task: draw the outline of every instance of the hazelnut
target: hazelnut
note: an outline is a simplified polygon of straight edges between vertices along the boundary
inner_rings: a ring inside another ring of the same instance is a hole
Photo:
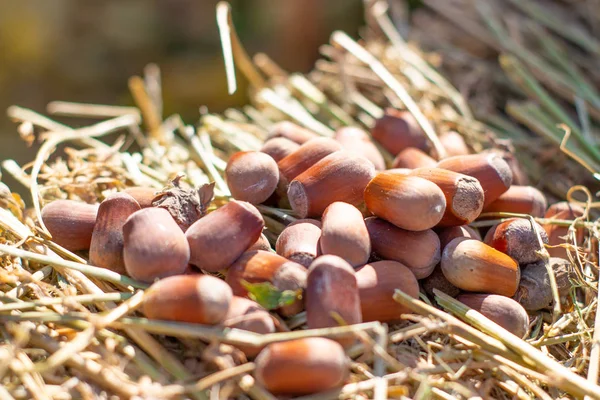
[[[183,275],[173,276],[157,281],[146,291],[142,311],[150,319],[154,319],[213,325],[221,322],[226,316],[232,300],[232,292],[230,287],[220,279],[209,275],[195,274],[197,275]]]
[[[259,204],[264,202],[275,192],[279,179],[279,170],[276,161],[265,153],[252,151],[247,151],[243,152],[238,152],[232,155],[227,164],[225,172],[226,181],[233,197],[238,200],[246,201],[253,204]]]
[[[523,338],[528,331],[529,327],[529,318],[527,312],[519,303],[508,297],[494,294],[482,294],[466,293],[458,296],[457,300],[477,311],[489,319],[520,338]]]
[[[428,146],[428,141],[419,124],[410,112],[387,108],[385,112],[384,116],[376,120],[375,124],[371,131],[373,138],[383,146],[390,153],[395,156],[407,147],[414,147],[427,152]]]
[[[91,264],[114,271],[121,274],[126,272],[123,256],[123,249],[124,245],[123,234],[123,226],[129,216],[140,209],[138,202],[129,194],[121,192],[110,195],[100,204],[90,246],[89,257]]]
[[[322,221],[322,231],[319,243],[322,254],[330,254],[338,256],[342,258],[354,267],[363,265],[368,261],[371,251],[371,245],[368,231],[361,212],[355,207],[347,203],[341,202],[335,202],[328,206],[323,215]]]
[[[333,389],[342,386],[349,374],[349,363],[341,345],[330,339],[318,337],[311,337],[270,344],[261,351],[255,361],[256,365],[255,377],[258,382],[273,394],[278,396],[301,395],[307,395]]]
[[[343,201],[358,207],[363,201],[363,191],[375,173],[372,163],[362,157],[356,156],[343,151],[338,151],[324,158],[298,176],[291,182],[287,192],[292,209],[302,218],[320,216],[329,205],[337,201]]]
[[[298,149],[300,145],[299,144],[288,139],[283,137],[276,137],[265,141],[260,151],[270,156],[277,162],[284,158]]]
[[[436,167],[437,161],[421,150],[413,147],[408,147],[400,152],[393,161],[392,166],[394,168],[405,168],[409,169],[420,168],[431,168]]]
[[[442,250],[444,249],[449,242],[458,237],[470,238],[482,241],[482,237],[477,230],[467,225],[459,226],[447,227],[436,229],[440,242],[440,246]]]
[[[537,217],[542,217],[546,211],[547,203],[546,199],[542,192],[535,188],[530,186],[522,186],[512,185],[506,192],[501,195],[492,203],[485,207],[484,212],[503,212],[527,214]]]
[[[324,137],[310,140],[302,145],[295,151],[277,163],[281,174],[281,180],[280,184],[281,188],[287,190],[287,187],[292,180],[305,171],[327,156],[342,149],[342,145],[333,139]]]
[[[158,190],[154,188],[150,187],[130,187],[122,191],[135,199],[138,203],[141,208],[145,208],[152,207],[154,199],[157,197]]]
[[[293,123],[288,121],[283,121],[277,123],[273,125],[269,131],[268,139],[282,137],[290,140],[300,145],[312,139],[319,137],[317,134],[311,131]]]
[[[370,217],[364,220],[370,237],[373,254],[380,259],[398,261],[411,270],[417,279],[422,279],[428,276],[439,262],[441,258],[441,250],[439,238],[432,230],[416,231],[409,231],[399,228],[392,224],[386,221],[376,217]]]
[[[357,269],[355,275],[358,286],[361,305],[361,309],[363,321],[373,321],[390,322],[399,321],[402,314],[411,312],[409,309],[394,300],[393,296],[396,289],[399,289],[413,297],[418,299],[419,289],[418,283],[413,273],[405,266],[399,262],[391,261],[380,261],[367,264],[361,268]]]
[[[152,207],[139,210],[130,215],[123,226],[123,257],[127,274],[135,279],[146,282],[151,282],[158,278],[162,278],[183,273],[187,268],[190,256],[190,250],[185,236],[168,211],[164,209]]]
[[[527,264],[535,262],[542,259],[540,242],[536,233],[532,228],[531,221],[527,219],[514,218],[493,226],[487,233],[483,241],[490,246],[508,255],[514,259],[520,264]],[[548,238],[544,229],[538,223],[534,222],[543,244],[548,242]]]
[[[264,221],[259,211],[252,204],[242,201],[233,200],[195,222],[185,233],[191,251],[190,263],[208,272],[216,272],[227,268],[245,251],[258,240],[264,225]]]
[[[267,310],[266,310],[257,303],[247,298],[237,296],[233,296],[230,303],[227,313],[221,324],[226,327],[239,329],[262,334],[275,333],[275,325],[273,319]],[[247,346],[241,346],[237,347],[245,353],[247,357],[255,357],[262,348],[257,347]]]
[[[507,255],[477,240],[464,238],[456,238],[447,245],[442,253],[441,266],[443,273],[450,283],[465,291],[484,292],[509,296],[513,296],[517,290],[520,278],[520,271],[518,263]]]
[[[448,157],[453,156],[467,155],[471,153],[463,138],[458,132],[454,131],[449,131],[440,135],[439,138],[442,145],[446,151]]]
[[[56,200],[44,206],[41,212],[42,221],[52,236],[52,240],[57,244],[71,251],[89,250],[98,210],[98,205],[93,205],[71,200]]]
[[[283,257],[300,264],[308,268],[312,262],[319,254],[319,240],[322,234],[320,221],[311,219],[300,219],[291,223],[282,231],[277,240],[276,245],[276,252]]]
[[[446,201],[443,191],[435,184],[423,178],[386,172],[380,172],[369,182],[364,192],[364,198],[368,210],[377,216],[403,229],[414,231],[421,231],[429,229],[437,225],[444,215],[446,207]]]

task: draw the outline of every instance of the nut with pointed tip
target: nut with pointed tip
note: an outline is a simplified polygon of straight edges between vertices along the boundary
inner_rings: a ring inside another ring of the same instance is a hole
[[[314,259],[320,254],[319,247],[319,240],[322,234],[320,221],[312,219],[300,219],[289,224],[281,233],[277,239],[276,246],[276,252],[283,257],[300,264],[308,268]]]
[[[277,162],[284,158],[298,149],[300,145],[295,142],[283,137],[275,137],[264,142],[263,146],[261,147],[260,151],[270,156]]]
[[[475,220],[479,215],[483,209],[484,195],[483,189],[476,178],[455,172],[438,168],[418,168],[413,171],[412,175],[426,179],[436,184],[442,191],[446,199],[446,207],[444,215],[438,225],[441,227],[450,226],[455,226],[467,224]]]
[[[181,274],[187,269],[190,256],[190,249],[184,234],[168,212],[161,208],[153,207],[139,210],[130,215],[123,227],[123,257],[128,275],[135,279],[146,282],[152,282],[156,279]]]
[[[100,204],[90,246],[89,256],[90,264],[111,270],[124,275],[126,272],[123,254],[124,241],[123,236],[123,226],[130,215],[141,209],[139,204],[133,197],[126,193],[121,192],[110,195]]]
[[[244,151],[233,154],[228,161],[225,171],[225,175],[227,183],[233,197],[238,200],[245,201],[254,204],[260,204],[267,200],[274,192],[277,187],[279,179],[279,172],[278,165],[272,157],[264,153],[256,151]]]
[[[308,329],[339,326],[341,323],[350,325],[362,322],[362,318],[359,294],[355,273],[351,265],[338,256],[332,255],[323,255],[314,260],[308,271],[305,302]],[[355,339],[353,334],[349,337],[345,336],[342,342],[345,346],[351,344]],[[334,312],[342,321],[332,316]]]
[[[307,270],[303,266],[271,252],[259,251],[244,252],[229,269],[227,273],[226,281],[232,289],[234,295],[242,297],[248,297],[248,291],[244,286],[242,281],[253,283],[269,282],[275,286],[278,290],[293,290],[304,289],[306,285]],[[304,306],[301,301],[295,301],[294,303],[280,308],[278,311],[285,316],[289,316],[294,315],[303,310]]]
[[[295,151],[277,163],[280,171],[281,178],[280,189],[286,189],[290,182],[299,175],[314,165],[319,161],[329,155],[342,149],[341,144],[331,138],[325,138],[323,137],[310,140],[302,145]]]
[[[503,328],[522,339],[528,331],[529,327],[529,318],[527,312],[519,303],[508,297],[494,294],[479,294],[470,293],[458,295],[457,300],[477,311]]]
[[[417,279],[422,279],[428,276],[439,262],[441,258],[441,250],[439,238],[431,229],[422,231],[409,231],[399,228],[392,224],[386,221],[376,217],[369,217],[365,221],[372,247],[372,251],[377,258],[388,260],[398,261],[410,269]]]
[[[367,264],[356,271],[355,275],[358,285],[361,304],[362,317],[365,322],[371,321],[392,322],[400,320],[402,314],[410,313],[412,311],[394,300],[393,296],[396,289],[400,289],[411,297],[418,298],[419,290],[418,283],[413,273],[404,265],[395,261],[379,261]]]
[[[368,210],[377,216],[403,229],[414,231],[421,231],[429,229],[437,225],[444,215],[446,207],[446,200],[443,192],[437,185],[423,178],[386,172],[380,172],[369,182],[364,192],[364,198]]]
[[[543,245],[548,242],[548,237],[545,231],[540,225],[535,222],[535,231],[532,227],[531,221],[526,219],[514,218],[493,226],[487,233],[483,241],[490,246],[508,255],[514,259],[520,264],[528,264],[540,260],[544,257],[538,253],[543,249],[540,245],[540,238]],[[539,233],[539,240],[536,233]]]
[[[368,261],[371,251],[371,245],[369,235],[362,213],[355,207],[347,203],[341,202],[336,202],[328,206],[323,215],[322,222],[322,233],[319,243],[322,254],[332,254],[340,257],[354,267],[364,265]]]
[[[41,212],[41,218],[52,237],[53,242],[71,251],[89,250],[98,210],[98,205],[94,205],[72,200],[56,200],[46,205],[45,205]]]
[[[310,337],[275,343],[269,345],[261,351],[255,361],[256,365],[255,376],[258,383],[276,396],[290,396],[307,395],[334,389],[343,385],[349,374],[349,364],[343,348],[340,344],[330,339],[319,337]]]
[[[506,192],[501,195],[493,202],[484,208],[483,212],[502,212],[528,214],[537,217],[542,217],[546,211],[547,203],[544,194],[537,189],[531,186],[524,186],[512,185]]]
[[[159,191],[157,189],[150,187],[130,187],[122,191],[135,199],[138,203],[141,208],[147,208],[153,206],[153,202]]]
[[[520,280],[520,271],[518,263],[507,255],[477,240],[464,238],[456,238],[447,245],[442,253],[441,266],[443,272],[448,281],[460,289],[468,291],[481,292],[511,296],[515,294]]]
[[[467,225],[462,226],[458,226],[448,227],[436,229],[440,242],[441,249],[443,250],[449,242],[458,237],[470,238],[482,241],[482,237],[477,230]]]
[[[508,190],[512,182],[512,173],[509,165],[497,154],[493,153],[483,154],[450,157],[438,162],[437,168],[445,169],[471,176],[477,179],[483,188],[485,197],[484,202],[484,207],[490,204],[497,199],[500,195]]]
[[[283,121],[275,124],[270,128],[268,136],[269,139],[273,138],[282,137],[290,140],[301,145],[302,144],[312,139],[320,137],[317,134],[307,129],[288,121]]]
[[[350,154],[344,151],[338,151],[324,158],[310,168],[299,175],[291,182],[287,192],[292,209],[302,218],[320,216],[329,205],[337,201],[342,201],[357,206],[363,202],[363,191],[375,174],[373,164],[362,157]]]
[[[376,170],[385,170],[385,162],[381,153],[372,141],[369,135],[362,129],[355,127],[345,127],[336,131],[335,138],[342,146],[346,150],[360,155],[372,162]]]
[[[261,214],[252,204],[241,201],[233,200],[230,202],[195,222],[185,233],[191,251],[190,263],[206,271],[215,272],[228,268],[239,256],[258,240],[264,226],[264,221]]]
[[[470,154],[471,152],[466,144],[464,139],[458,132],[454,131],[449,131],[442,134],[439,138],[442,145],[446,151],[447,157],[455,156],[466,155]]]
[[[226,317],[232,298],[232,291],[226,283],[215,277],[208,275],[198,274],[194,275],[183,275],[173,276],[157,281],[146,291],[142,311],[150,319],[165,320],[212,325],[220,323]]]
[[[266,236],[262,232],[258,240],[253,244],[249,247],[247,251],[260,250],[268,251],[272,251],[272,248],[270,243]]]
[[[274,333],[276,329],[273,319],[267,310],[266,310],[257,303],[247,298],[237,296],[233,296],[230,303],[227,313],[222,322],[223,326],[230,328],[240,329],[261,334],[265,334]],[[236,346],[245,353],[247,357],[253,357],[257,355],[262,348],[258,347],[240,345]]]
[[[436,167],[437,161],[421,150],[413,147],[409,147],[401,151],[394,159],[392,165],[393,168],[405,168],[409,169],[422,168],[431,168]]]
[[[426,151],[428,148],[428,141],[422,129],[410,112],[387,108],[385,112],[384,116],[376,120],[375,124],[371,131],[373,138],[383,146],[388,151],[395,156],[407,147],[414,147]]]
[[[527,176],[524,172],[518,160],[512,151],[509,151],[497,149],[490,149],[482,152],[482,154],[493,153],[498,154],[509,166],[511,170],[513,179],[512,180],[512,184],[517,185],[529,185],[529,180]]]

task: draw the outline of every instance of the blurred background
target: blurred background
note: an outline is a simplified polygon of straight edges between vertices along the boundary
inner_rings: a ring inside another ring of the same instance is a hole
[[[13,104],[44,112],[48,101],[60,100],[120,105],[133,105],[126,83],[130,76],[141,73],[146,64],[153,62],[161,66],[166,116],[177,111],[186,121],[193,122],[198,116],[198,106],[205,105],[214,112],[247,103],[244,78],[238,80],[240,90],[233,96],[228,96],[220,43],[215,18],[216,1],[180,0],[117,0],[93,1],[59,0],[0,1],[0,159],[13,158],[22,164],[33,159],[34,150],[28,149],[16,132],[16,125],[7,119],[4,109]],[[363,21],[362,0],[232,0],[231,4],[236,28],[249,53],[264,52],[287,70],[308,72],[318,56],[318,46],[327,42],[332,31],[340,29],[355,37]]]

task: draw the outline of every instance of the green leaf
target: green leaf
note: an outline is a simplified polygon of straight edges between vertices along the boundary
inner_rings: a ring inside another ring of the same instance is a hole
[[[249,298],[255,301],[267,310],[271,310],[294,303],[297,299],[301,298],[301,290],[285,290],[281,291],[269,282],[252,283],[242,280],[241,282],[244,287],[249,293]]]

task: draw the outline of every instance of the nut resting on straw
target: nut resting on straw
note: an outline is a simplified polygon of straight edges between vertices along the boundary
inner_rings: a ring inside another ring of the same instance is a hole
[[[463,96],[431,66],[432,56],[406,44],[387,16],[383,1],[366,5],[368,26],[360,43],[336,31],[310,74],[287,73],[264,53],[250,59],[233,27],[228,3],[218,3],[217,15],[230,89],[235,89],[235,65],[252,85],[250,105],[220,115],[203,109],[198,121],[187,123],[178,115],[163,116],[159,68],[152,64],[128,83],[136,107],[54,102],[47,107],[51,114],[101,119],[95,124],[75,129],[29,109],[12,106],[7,115],[40,140],[40,150],[25,167],[5,159],[2,172],[14,176],[30,194],[30,208],[8,187],[0,186],[0,254],[1,398],[67,399],[78,398],[245,399],[262,400],[300,396],[319,399],[386,398],[589,398],[600,399],[597,377],[600,361],[595,328],[598,300],[598,233],[594,198],[587,187],[577,185],[564,194],[541,177],[536,159],[523,160],[482,121],[475,119]],[[595,118],[594,92],[583,90],[584,104]],[[570,37],[594,46],[572,30]],[[427,0],[426,7],[442,7],[440,2]],[[110,139],[115,131],[125,139]]]

